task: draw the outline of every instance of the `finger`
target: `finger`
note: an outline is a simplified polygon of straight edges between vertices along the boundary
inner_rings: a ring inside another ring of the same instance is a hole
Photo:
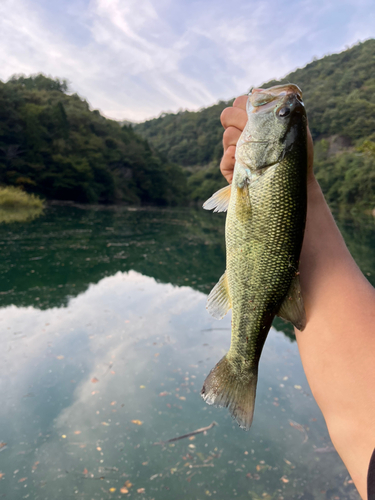
[[[231,126],[225,130],[223,134],[223,144],[224,154],[230,145],[231,146],[236,146],[238,140],[241,135],[241,130],[238,129],[233,126]]]
[[[232,182],[234,165],[235,163],[235,150],[236,150],[235,146],[229,146],[225,152],[222,158],[220,165],[220,169],[223,175],[230,184]]]
[[[225,130],[229,127],[235,127],[242,131],[246,124],[247,120],[247,115],[246,111],[238,107],[228,107],[230,108],[225,108],[221,114],[220,119]]]
[[[220,165],[221,172],[228,182],[231,183],[233,178],[233,173],[235,162],[235,154],[237,142],[247,121],[246,105],[248,97],[247,95],[236,98],[231,108],[226,108],[221,115],[221,122],[224,128],[226,129],[223,135],[223,141],[224,153]]]
[[[237,107],[243,109],[245,112],[246,110],[246,106],[248,98],[248,95],[244,95],[236,98],[233,104],[233,107]]]

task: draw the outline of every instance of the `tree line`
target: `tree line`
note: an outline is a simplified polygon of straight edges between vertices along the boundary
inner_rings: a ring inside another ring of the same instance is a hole
[[[6,83],[0,82],[0,183],[4,185],[14,185],[49,199],[68,200],[84,203],[108,203],[123,202],[129,204],[150,204],[167,205],[179,203],[186,195],[186,177],[181,167],[169,161],[159,153],[129,125],[121,125],[115,121],[104,118],[97,110],[90,110],[88,103],[76,94],[69,95],[66,81],[47,77],[42,75],[13,77]]]
[[[15,76],[5,83],[0,81],[0,185],[13,185],[48,199],[69,200],[84,203],[114,203],[168,205],[183,204],[205,199],[226,183],[218,168],[222,152],[222,129],[219,118],[222,110],[232,104],[232,100],[219,103],[196,112],[185,111],[167,114],[140,124],[121,123],[102,117],[98,110],[91,110],[87,102],[76,94],[70,94],[66,80],[48,78],[41,74],[28,77]],[[375,39],[370,39],[341,53],[327,56],[291,73],[281,80],[274,80],[263,84],[263,88],[292,81],[301,87],[315,145],[315,173],[330,204],[361,205],[375,205]]]
[[[370,39],[338,54],[329,55],[289,74],[281,80],[273,80],[260,85],[264,88],[279,84],[291,82],[299,85],[302,90],[310,127],[315,145],[315,173],[330,203],[354,205],[359,204],[375,205],[375,129],[374,125],[375,105],[375,39]],[[174,114],[165,114],[155,119],[136,125],[134,129],[170,160],[184,167],[188,178],[189,198],[197,200],[205,199],[214,191],[225,184],[217,169],[222,152],[222,129],[219,119],[221,111],[233,102],[222,102],[197,112],[184,111]]]

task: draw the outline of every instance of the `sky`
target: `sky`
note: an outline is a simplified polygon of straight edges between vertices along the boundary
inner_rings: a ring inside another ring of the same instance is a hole
[[[87,99],[92,109],[99,109],[104,116],[118,120],[142,121],[165,112],[175,112],[182,109],[196,110],[244,93],[252,86],[258,86],[271,79],[283,77],[291,71],[325,55],[342,51],[356,43],[375,36],[375,0],[92,0],[0,0],[0,80],[5,81],[15,74],[29,75],[39,73],[68,80],[71,91]]]

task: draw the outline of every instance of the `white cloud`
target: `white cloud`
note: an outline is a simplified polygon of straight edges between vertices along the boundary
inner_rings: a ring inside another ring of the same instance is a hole
[[[16,72],[28,74],[40,72],[69,79],[74,91],[87,98],[91,105],[110,117],[138,121],[165,111],[183,108],[197,108],[211,104],[220,98],[227,99],[273,77],[279,77],[319,56],[339,49],[361,37],[367,38],[373,31],[374,9],[369,0],[336,2],[317,6],[312,0],[281,2],[274,0],[247,2],[243,0],[233,0],[229,10],[227,2],[207,0],[203,3],[166,0],[92,0],[87,3],[69,3],[66,9],[57,10],[53,3],[43,7],[30,0],[3,0],[0,4],[0,78],[6,79]]]

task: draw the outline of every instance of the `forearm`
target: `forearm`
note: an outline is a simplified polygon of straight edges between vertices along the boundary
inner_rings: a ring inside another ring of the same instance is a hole
[[[302,291],[307,315],[307,328],[302,332],[296,332],[300,352],[305,371],[313,394],[323,413],[333,442],[351,474],[362,497],[366,498],[366,479],[369,460],[375,445],[375,365],[374,361],[375,351],[375,291],[362,274],[349,253],[316,181],[311,181],[308,190],[308,209],[306,229],[300,262],[300,274]]]
[[[301,357],[312,392],[324,415],[333,443],[347,467],[362,497],[367,499],[366,480],[370,457],[375,445],[375,359],[375,293],[354,262],[333,219],[319,187],[313,176],[313,147],[311,135],[308,130],[308,208],[306,229],[300,262],[300,278],[307,316],[307,326],[303,332],[296,332]],[[246,106],[247,96],[240,96],[234,102],[232,108],[226,108],[220,117],[225,130],[223,138],[224,153],[220,167],[227,180],[231,183],[234,164],[236,144],[247,121]]]

